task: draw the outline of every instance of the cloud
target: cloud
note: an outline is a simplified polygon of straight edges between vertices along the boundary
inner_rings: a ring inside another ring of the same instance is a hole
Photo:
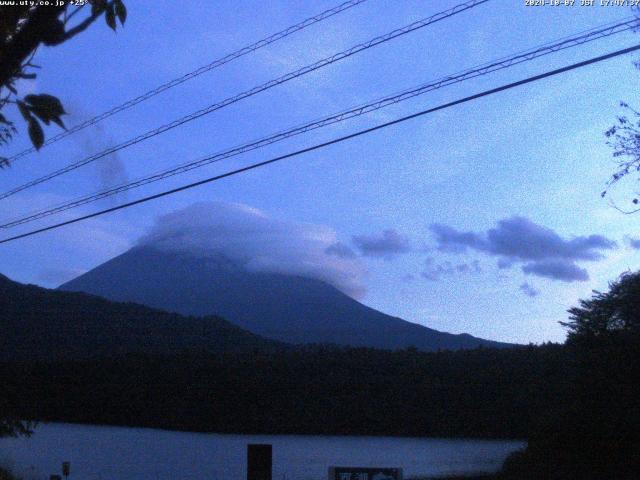
[[[352,241],[359,250],[363,256],[376,257],[391,258],[402,253],[406,253],[410,251],[410,244],[409,239],[405,236],[392,229],[388,229],[378,234],[368,235],[357,235],[352,237]]]
[[[523,217],[514,216],[510,218],[499,221],[497,227],[489,230],[483,234],[472,232],[460,232],[446,225],[437,224],[431,225],[431,230],[434,234],[440,250],[447,251],[461,252],[471,249],[482,251],[492,255],[501,256],[514,260],[539,260],[557,258],[576,260],[598,260],[604,257],[600,251],[616,248],[616,243],[601,235],[579,236],[569,240],[564,239],[551,229],[534,223]]]
[[[586,270],[577,266],[574,263],[560,260],[549,260],[551,261],[532,262],[522,266],[522,271],[525,273],[549,278],[566,282],[585,281],[589,280],[589,276]]]
[[[53,230],[46,235],[36,235],[22,241],[8,243],[0,252],[0,272],[24,283],[34,283],[48,288],[55,287],[128,250],[132,245],[131,239],[139,235],[141,231],[137,224],[122,221],[122,216],[115,215],[90,219]],[[46,192],[31,192],[28,196],[15,195],[0,203],[0,219],[3,221],[15,219],[18,212],[24,213],[30,210],[38,210],[70,199],[58,193]],[[61,222],[74,219],[78,214],[70,210],[59,214],[58,218]]]
[[[564,239],[551,229],[537,224],[523,217],[514,216],[499,221],[496,227],[482,233],[472,232],[461,232],[447,225],[435,224],[430,227],[434,235],[440,251],[456,253],[461,253],[471,250],[479,251],[489,255],[499,257],[498,268],[503,269],[509,268],[518,262],[526,262],[522,269],[526,273],[564,281],[583,281],[588,279],[587,271],[575,265],[575,261],[596,261],[603,258],[603,251],[615,249],[617,246],[615,242],[601,235],[578,236],[570,239]]]
[[[434,235],[435,235],[439,250],[448,252],[461,253],[465,251],[469,248],[481,250],[485,249],[484,243],[480,236],[472,232],[460,232],[449,226],[440,224],[433,224],[429,227]]]
[[[339,242],[335,230],[323,225],[301,224],[275,219],[257,209],[241,204],[218,202],[201,202],[159,217],[150,231],[139,240],[138,245],[150,245],[165,250],[186,253],[203,257],[222,255],[252,271],[299,275],[325,281],[351,296],[361,298],[365,292],[363,280],[366,273],[364,267],[355,255],[349,255],[350,249]]]
[[[526,295],[533,298],[539,295],[540,291],[535,288],[528,283],[529,282],[525,282],[520,285],[519,289]]]
[[[334,255],[341,258],[355,258],[356,254],[351,248],[344,244],[340,242],[336,242],[325,249],[325,253],[329,255]]]
[[[129,176],[125,165],[117,152],[113,152],[97,160],[93,165],[93,169],[97,178],[98,188],[103,189],[109,188],[129,181]],[[103,125],[100,124],[93,126],[90,132],[86,130],[78,133],[76,139],[83,155],[90,156],[112,147],[117,143]],[[80,123],[88,118],[93,117],[88,112],[84,112],[82,108],[76,105],[71,105],[70,110],[72,112],[65,121],[69,124],[76,124]],[[126,197],[126,193],[120,193],[118,197]]]
[[[477,259],[470,263],[462,263],[454,265],[454,264],[448,261],[438,264],[435,263],[434,257],[430,257],[425,260],[426,266],[425,270],[421,274],[422,278],[431,281],[438,281],[443,276],[453,275],[456,274],[477,273],[482,270]]]
[[[456,271],[459,273],[469,273],[473,272],[478,273],[482,271],[478,260],[475,260],[470,263],[463,263],[456,265]]]
[[[632,249],[639,250],[640,248],[640,239],[636,238],[628,237],[626,237],[626,240],[628,244]]]
[[[513,266],[513,262],[507,259],[502,258],[498,260],[497,265],[498,269],[504,270],[502,269],[508,269],[512,267]]]

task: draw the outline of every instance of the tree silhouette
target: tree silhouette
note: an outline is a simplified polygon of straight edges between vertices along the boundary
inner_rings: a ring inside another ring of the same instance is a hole
[[[538,424],[530,438],[526,449],[510,457],[505,464],[500,479],[528,479],[597,480],[611,478],[628,480],[640,478],[640,385],[637,380],[640,374],[640,272],[622,274],[618,280],[611,283],[607,292],[594,291],[590,299],[580,301],[579,306],[569,309],[569,322],[559,322],[568,329],[567,343],[564,348],[566,364],[559,394],[538,419]]]
[[[22,419],[16,412],[20,409],[16,406],[19,404],[16,400],[16,390],[6,383],[3,387],[3,393],[0,397],[0,438],[8,436],[12,437],[23,436],[30,436],[36,423],[31,421]]]
[[[613,150],[613,156],[617,163],[617,169],[609,179],[606,184],[606,189],[600,193],[603,199],[615,185],[622,180],[632,174],[636,174],[640,172],[640,112],[633,108],[627,102],[621,102],[620,105],[626,113],[618,116],[616,123],[604,133],[607,138],[607,143]],[[616,209],[627,214],[631,214],[640,211],[640,198],[634,196],[631,200],[633,207],[628,209],[620,208],[614,205]],[[640,20],[640,7],[635,6],[636,16]],[[635,66],[640,70],[640,61],[635,61]],[[635,30],[640,31],[637,27]]]
[[[100,17],[104,16],[107,25],[115,31],[117,26],[116,18],[123,26],[128,12],[122,0],[89,0],[76,7],[69,2],[60,2],[60,6],[47,1],[48,5],[27,5],[33,2],[20,2],[16,5],[0,5],[0,145],[8,143],[17,132],[15,122],[3,114],[6,106],[14,106],[27,125],[30,139],[37,150],[44,144],[44,134],[42,123],[48,126],[52,121],[64,129],[64,125],[61,118],[65,111],[59,99],[50,94],[32,94],[22,97],[18,91],[18,80],[32,80],[37,77],[33,70],[38,66],[31,62],[39,46],[59,46],[84,31]],[[0,156],[0,167],[8,166],[8,158]]]
[[[7,106],[14,106],[26,123],[30,139],[37,150],[44,144],[44,133],[42,123],[48,126],[52,122],[64,128],[61,117],[65,112],[60,100],[54,96],[46,94],[30,94],[23,97],[18,93],[18,80],[31,80],[37,78],[33,70],[38,67],[31,62],[39,45],[52,46],[61,45],[85,30],[100,17],[104,15],[107,25],[115,31],[117,18],[123,25],[126,19],[127,12],[123,0],[90,0],[85,4],[74,6],[69,2],[60,2],[59,6],[50,1],[48,5],[28,5],[32,2],[19,2],[15,5],[0,5],[0,145],[7,144],[18,131],[13,121],[3,114]],[[30,433],[33,424],[11,416],[8,407],[4,402],[0,402],[0,436],[26,435]],[[8,165],[8,159],[0,155],[0,168]]]
[[[640,332],[640,272],[622,274],[617,281],[610,283],[608,292],[602,292],[594,291],[591,299],[579,301],[580,306],[569,309],[569,322],[559,322],[568,329],[568,342],[601,340],[605,337],[624,335],[632,335],[637,336]]]
[[[640,113],[625,102],[621,102],[621,106],[628,114],[618,116],[616,124],[611,127],[605,134],[608,139],[607,143],[613,150],[613,156],[617,163],[617,168],[606,184],[606,188],[601,194],[603,198],[608,194],[609,190],[619,182],[631,174],[640,172]],[[630,209],[618,209],[626,213],[635,213],[640,211],[640,198],[634,197],[631,201],[634,207]]]

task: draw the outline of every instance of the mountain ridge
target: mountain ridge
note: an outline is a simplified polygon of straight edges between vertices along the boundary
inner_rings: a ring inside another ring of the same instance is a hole
[[[135,247],[86,273],[60,286],[59,290],[80,291],[102,296],[114,301],[130,301],[185,315],[201,316],[215,313],[244,329],[264,337],[288,343],[329,343],[348,346],[393,349],[413,347],[426,351],[479,347],[509,347],[513,345],[474,337],[468,334],[453,334],[439,331],[385,314],[358,302],[332,286],[320,280],[299,276],[251,271],[221,256],[202,257],[189,253],[170,252],[149,245]]]
[[[165,354],[189,352],[228,353],[252,352],[256,350],[277,351],[289,347],[277,342],[260,337],[244,330],[217,316],[189,317],[132,303],[113,302],[94,295],[78,292],[66,292],[15,282],[0,273],[0,328],[3,333],[0,337],[0,361],[78,359],[134,353]]]

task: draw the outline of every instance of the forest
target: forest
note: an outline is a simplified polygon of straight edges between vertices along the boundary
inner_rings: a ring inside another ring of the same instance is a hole
[[[567,350],[558,345],[505,349],[482,349],[455,352],[423,353],[411,349],[397,352],[369,349],[354,349],[325,346],[307,347],[280,353],[258,352],[247,354],[189,354],[165,356],[129,355],[121,357],[54,363],[3,363],[0,367],[0,379],[12,395],[12,401],[22,417],[41,420],[153,427],[194,431],[260,433],[343,434],[523,438],[530,433],[533,420],[543,413],[560,393],[571,364]]]
[[[413,348],[395,351],[315,345],[278,350],[231,351],[215,353],[189,350],[173,354],[134,353],[73,360],[25,360],[1,362],[2,406],[6,418],[132,426],[207,432],[379,435],[528,439],[528,448],[508,458],[501,476],[505,478],[636,478],[640,470],[640,314],[640,273],[622,275],[605,293],[598,292],[569,311],[567,342],[560,344],[533,345],[506,349],[480,348],[472,350],[421,352]]]

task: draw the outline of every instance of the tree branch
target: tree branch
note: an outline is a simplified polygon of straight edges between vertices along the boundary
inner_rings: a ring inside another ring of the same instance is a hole
[[[77,35],[85,30],[98,18],[103,14],[106,8],[95,12],[88,17],[84,20],[74,27],[66,31],[64,36],[57,42],[53,45],[57,45],[63,43]],[[112,4],[112,2],[108,2],[108,6]]]
[[[67,7],[61,6],[45,6],[36,9],[22,27],[5,47],[6,54],[0,60],[0,85],[5,86],[20,70],[23,63],[42,41],[42,34],[46,29],[60,14]]]
[[[22,27],[5,47],[7,53],[0,61],[0,85],[6,85],[20,70],[25,60],[43,41],[43,34],[51,23],[56,21],[60,14],[66,10],[67,6],[51,6],[37,7]],[[105,10],[113,5],[113,0],[105,4],[105,7],[96,11],[74,27],[67,31],[58,39],[49,44],[58,45],[72,38],[87,29]]]
[[[609,200],[609,205],[621,213],[622,213],[626,215],[631,215],[640,212],[640,208],[631,210],[624,210],[619,207],[615,204],[615,202],[610,199]]]
[[[72,13],[67,16],[65,20],[65,24],[69,21],[81,10],[82,10],[85,5],[80,5],[82,6],[78,6]]]

